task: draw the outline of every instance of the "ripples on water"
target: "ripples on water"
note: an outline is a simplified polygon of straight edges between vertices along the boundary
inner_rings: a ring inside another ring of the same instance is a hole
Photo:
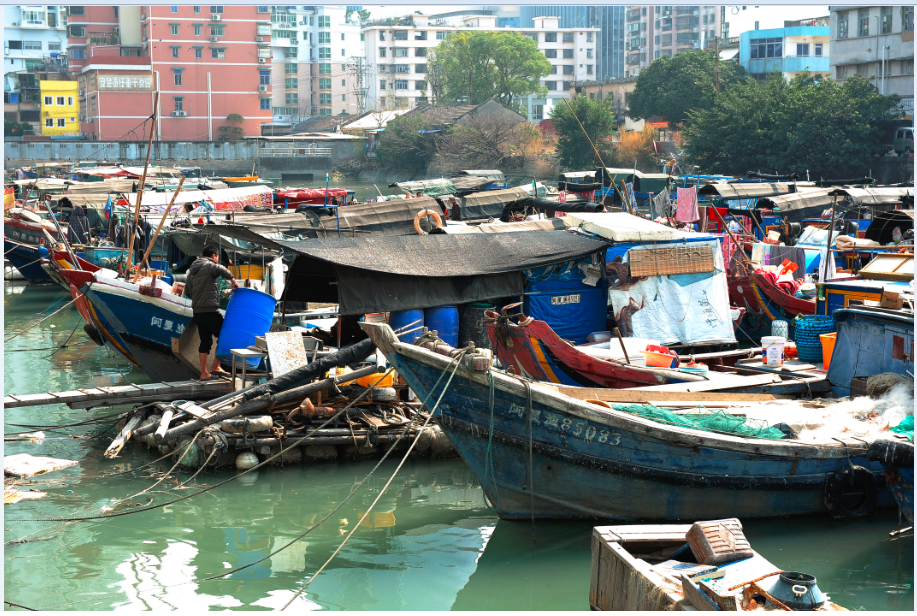
[[[190,581],[253,563],[295,538],[340,502],[374,465],[373,461],[265,469],[190,500],[150,512],[68,526],[51,540],[5,546],[4,599],[31,606],[78,610],[197,609],[276,609],[286,603],[338,546],[378,494],[397,462],[388,461],[357,495],[319,529],[272,558],[221,580],[196,583]],[[408,462],[371,515],[328,568],[295,603],[295,609],[428,610],[588,610],[591,522],[538,522],[534,546],[529,522],[499,522],[486,506],[474,476],[460,460]],[[896,513],[887,511],[866,520],[838,522],[825,518],[744,522],[746,533],[755,548],[779,567],[816,574],[821,589],[849,609],[913,610],[913,537],[890,541],[887,533],[898,527]],[[106,425],[45,431],[49,438],[39,444],[6,442],[5,456],[21,452],[79,460],[79,466],[33,480],[49,496],[4,507],[6,518],[63,516],[96,512],[104,505],[153,485],[148,471],[103,480],[91,477],[139,466],[156,458],[148,449],[129,444],[114,462],[101,458],[112,434],[94,440],[70,438],[98,434]],[[10,394],[93,386],[148,382],[145,376],[87,339],[75,310],[69,310],[10,342],[5,350],[4,386]],[[66,295],[55,287],[28,287],[6,284],[5,289],[5,326],[8,333]],[[60,406],[7,410],[6,423],[65,424],[112,413],[119,408],[76,412]],[[6,542],[55,524],[6,522]],[[194,483],[208,485],[232,476],[230,470],[200,474]],[[61,352],[14,350],[60,346],[77,325],[71,347]],[[156,495],[160,502],[187,492]],[[23,430],[6,425],[6,433]]]

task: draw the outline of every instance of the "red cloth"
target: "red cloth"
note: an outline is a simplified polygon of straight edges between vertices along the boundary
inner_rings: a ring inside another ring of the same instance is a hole
[[[755,272],[762,275],[771,283],[776,286],[789,295],[794,295],[799,289],[801,283],[798,281],[784,281],[778,282],[776,273],[772,271],[767,271],[759,269]]]

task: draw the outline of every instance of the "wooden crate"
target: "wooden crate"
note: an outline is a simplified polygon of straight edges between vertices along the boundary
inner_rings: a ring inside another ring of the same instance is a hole
[[[669,248],[659,248],[635,250],[629,251],[628,255],[631,277],[639,277],[675,274],[702,273],[715,271],[713,247],[709,246],[693,246],[689,245]]]

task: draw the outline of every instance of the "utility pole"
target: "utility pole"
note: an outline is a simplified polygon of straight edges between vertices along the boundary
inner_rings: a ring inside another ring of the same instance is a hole
[[[351,75],[354,86],[354,94],[357,104],[357,114],[361,115],[365,112],[367,87],[366,85],[369,66],[362,57],[351,57],[352,62],[346,65]]]
[[[715,47],[715,58],[714,56],[715,64],[715,86],[717,91],[720,92],[719,67],[719,62],[718,43],[719,37],[714,37]]]

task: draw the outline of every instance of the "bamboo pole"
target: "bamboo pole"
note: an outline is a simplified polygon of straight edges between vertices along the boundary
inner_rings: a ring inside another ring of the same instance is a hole
[[[166,209],[160,222],[140,263],[140,267],[142,270],[144,264],[146,264],[151,253],[153,247],[158,236],[161,231],[175,201],[182,188],[185,179],[184,174],[180,179],[178,186],[169,204]]]
[[[824,270],[825,274],[823,279],[818,282],[824,282],[835,277],[837,271],[830,271],[828,267],[833,267],[834,263],[831,247],[832,238],[836,217],[836,213],[837,193],[835,193],[832,205],[832,211],[831,222],[829,228],[829,232],[827,240],[826,259]]]
[[[131,280],[133,274],[132,269],[133,250],[142,199],[143,192],[145,185],[152,147],[152,143],[154,131],[152,129],[155,125],[159,101],[159,92],[155,92],[151,119],[154,123],[151,127],[144,169],[138,189],[137,198],[134,214],[132,231],[129,244],[126,279]]]

